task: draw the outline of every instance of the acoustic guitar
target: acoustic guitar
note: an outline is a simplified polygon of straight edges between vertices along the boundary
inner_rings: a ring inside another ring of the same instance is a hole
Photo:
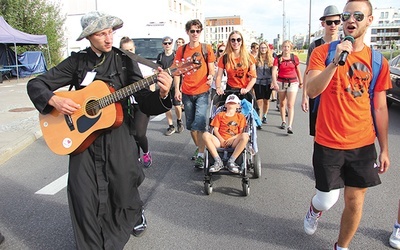
[[[81,108],[76,111],[71,115],[65,115],[54,109],[46,115],[40,114],[39,120],[44,139],[51,150],[55,153],[60,155],[77,154],[83,151],[105,130],[119,127],[123,121],[123,113],[120,101],[130,96],[136,92],[157,82],[158,73],[117,90],[115,90],[106,83],[99,80],[94,81],[84,88],[76,91],[61,91],[55,92],[55,95],[72,99],[76,103],[80,104]],[[188,58],[174,64],[169,68],[163,71],[167,72],[172,76],[176,76],[184,74],[189,74],[197,70],[202,65],[197,58],[199,53],[195,53],[191,58]]]

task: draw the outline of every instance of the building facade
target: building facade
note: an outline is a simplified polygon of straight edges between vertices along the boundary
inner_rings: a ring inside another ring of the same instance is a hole
[[[232,16],[210,17],[205,17],[204,25],[205,27],[204,32],[204,42],[215,45],[222,43],[226,44],[228,40],[229,34],[233,31],[238,31],[242,34],[245,41],[246,46],[249,47],[251,43],[256,41],[255,32],[250,30],[245,27],[243,21],[239,15]]]
[[[399,9],[394,8],[382,8],[378,9],[378,8],[374,9],[374,21],[372,26],[371,24],[371,45],[376,49],[383,51],[393,49],[400,49],[400,18]]]

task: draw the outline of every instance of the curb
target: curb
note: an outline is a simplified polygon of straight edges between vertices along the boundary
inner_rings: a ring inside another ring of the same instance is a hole
[[[42,136],[42,133],[40,129],[35,128],[30,131],[29,131],[24,134],[23,134],[18,138],[11,144],[1,149],[0,154],[0,164],[3,164],[14,156],[19,153],[24,149]]]

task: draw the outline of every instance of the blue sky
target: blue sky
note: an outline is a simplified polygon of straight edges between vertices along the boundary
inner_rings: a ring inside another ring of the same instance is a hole
[[[283,2],[279,0],[253,0],[243,1],[221,0],[216,1],[212,0],[203,0],[205,17],[225,16],[240,15],[243,20],[245,25],[255,30],[258,34],[263,33],[264,37],[270,42],[276,37],[278,33],[281,34],[282,30],[283,19],[282,15],[283,11]],[[301,33],[306,35],[308,34],[309,18],[310,0],[284,0],[286,17],[286,37]],[[347,1],[345,0],[334,1],[330,0],[311,0],[311,33],[315,32],[321,27],[319,19],[322,15],[325,7],[334,4],[338,7],[340,12]],[[386,7],[400,8],[400,1],[396,0],[371,0],[373,8],[388,8]]]

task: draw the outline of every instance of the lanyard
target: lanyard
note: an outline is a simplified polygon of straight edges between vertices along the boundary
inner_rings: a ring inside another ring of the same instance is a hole
[[[105,56],[106,57],[103,53],[103,58],[102,59],[99,63],[95,65],[92,71],[93,72],[95,72],[96,68],[97,68],[103,64],[105,60]]]

